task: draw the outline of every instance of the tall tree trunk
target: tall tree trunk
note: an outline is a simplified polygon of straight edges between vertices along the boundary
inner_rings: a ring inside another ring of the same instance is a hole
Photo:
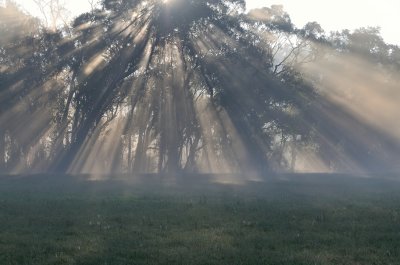
[[[136,105],[138,101],[138,97],[137,95],[135,96],[131,96],[130,101],[131,109],[129,114],[128,121],[126,129],[126,134],[128,137],[128,149],[127,168],[128,166],[127,171],[128,173],[132,173],[133,171],[133,166],[132,162],[133,159],[132,154],[133,156],[132,143],[132,138],[133,134],[132,130],[133,124],[133,119],[136,106]],[[143,88],[144,87],[142,83],[142,90]]]
[[[128,134],[128,159],[127,157],[128,162],[128,166],[127,171],[128,173],[132,173],[132,138],[131,131],[129,131]]]
[[[175,136],[173,137],[171,137],[168,144],[168,153],[167,168],[167,172],[171,173],[175,173],[179,171],[181,167],[180,164],[180,159],[177,141]]]
[[[296,135],[292,135],[292,139],[291,152],[291,163],[290,168],[293,173],[295,170],[296,164],[297,152],[296,148],[296,144],[297,138],[296,140]]]
[[[123,154],[123,144],[121,140],[119,140],[117,144],[117,147],[113,158],[112,159],[111,164],[111,168],[110,166],[111,172],[109,173],[122,173],[121,168],[122,168]]]
[[[287,164],[285,160],[284,162],[284,153],[286,146],[287,139],[283,132],[281,132],[281,144],[279,148],[280,148],[279,153],[278,164],[279,162],[279,169],[286,167]]]
[[[195,133],[195,138],[193,142],[190,146],[190,150],[187,159],[186,164],[184,168],[185,171],[188,171],[193,172],[195,169],[195,161],[199,150],[198,147],[200,139],[200,135],[196,134]]]
[[[81,148],[84,144],[87,139],[88,139],[90,131],[94,126],[100,119],[102,113],[97,113],[97,117],[93,117],[80,126],[77,127],[75,135],[68,149],[67,149],[55,159],[53,163],[52,170],[57,172],[68,173],[74,161],[77,157]]]
[[[133,164],[133,168],[135,173],[143,173],[143,158],[145,153],[144,146],[144,140],[145,136],[144,135],[144,130],[141,128],[139,131],[138,140],[137,147],[136,145],[135,159]]]
[[[0,129],[0,173],[5,171],[5,134],[4,130]]]

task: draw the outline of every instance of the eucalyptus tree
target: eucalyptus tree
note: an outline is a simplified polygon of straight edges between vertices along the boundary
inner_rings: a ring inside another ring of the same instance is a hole
[[[66,5],[65,1],[59,0],[32,0],[36,5],[40,11],[46,27],[50,29],[52,32],[56,32],[60,25],[64,26],[64,27],[68,28],[69,13],[65,6]]]
[[[72,40],[76,46],[67,60],[78,62],[73,66],[75,83],[69,94],[64,113],[66,118],[73,111],[73,116],[69,120],[71,144],[67,151],[58,158],[57,166],[91,170],[88,160],[98,160],[98,154],[93,154],[93,146],[100,137],[107,142],[103,129],[113,135],[109,149],[100,146],[111,157],[105,158],[108,169],[120,168],[123,164],[131,170],[141,172],[145,171],[210,170],[232,171],[249,169],[258,170],[267,163],[267,156],[271,141],[263,128],[267,121],[268,107],[275,95],[282,99],[294,97],[278,88],[278,83],[272,76],[268,62],[270,54],[255,46],[262,39],[250,29],[250,25],[243,12],[246,4],[242,1],[104,1],[102,9],[78,17],[74,24],[76,38]]]
[[[320,152],[320,156],[327,161],[334,158],[324,147],[336,144],[348,130],[336,118],[340,116],[349,124],[358,122],[346,110],[322,97],[314,86],[317,82],[305,78],[302,66],[314,61],[333,43],[327,40],[321,27],[316,23],[309,23],[302,29],[296,29],[281,6],[259,9],[245,14],[245,0],[103,0],[99,7],[76,18],[67,33],[61,30],[40,33],[9,46],[4,51],[7,68],[3,75],[1,102],[8,102],[8,107],[4,108],[0,123],[8,127],[4,153],[10,168],[31,168],[69,172],[103,173],[118,172],[260,172],[273,169],[295,170],[299,150],[310,146]],[[358,143],[344,151],[351,155],[364,150],[354,134],[346,136],[346,140]],[[368,130],[371,137],[380,135],[359,122],[358,128]],[[10,148],[13,144],[22,148]]]
[[[40,22],[34,18],[21,11],[15,2],[6,0],[4,6],[0,6],[0,90],[0,167],[0,172],[5,171],[6,169],[6,162],[10,160],[11,153],[18,153],[15,149],[11,150],[12,142],[9,138],[9,124],[6,120],[6,118],[9,114],[9,110],[16,102],[8,99],[11,92],[17,88],[8,86],[8,80],[16,68],[23,68],[23,57],[25,56],[21,54],[26,52],[26,45],[23,44],[28,36],[34,36],[39,34],[39,28]],[[22,46],[25,47],[22,49],[17,49]],[[10,150],[7,151],[7,144]],[[18,52],[21,56],[16,56]]]
[[[319,158],[332,168],[332,170],[365,172],[398,170],[398,163],[400,155],[400,132],[398,128],[393,122],[399,114],[398,102],[400,98],[398,66],[396,68],[396,52],[399,46],[386,44],[380,35],[378,28],[362,28],[352,31],[333,32],[328,36],[324,36],[320,29],[310,24],[319,37],[318,46],[320,51],[317,59],[300,70],[306,80],[314,86],[319,95],[318,104],[314,104],[313,113],[306,114],[308,118],[313,120],[315,131],[313,139],[317,146]]]
[[[29,54],[19,55],[29,62],[8,75],[7,87],[18,85],[26,92],[25,96],[37,95],[36,106],[45,106],[40,113],[43,122],[36,125],[48,146],[46,150],[52,168],[56,170],[84,172],[97,171],[175,172],[180,170],[230,172],[249,170],[258,171],[269,167],[268,162],[275,136],[267,129],[269,123],[278,128],[283,127],[287,118],[295,116],[294,106],[299,103],[296,92],[282,85],[274,70],[278,68],[271,50],[276,40],[261,37],[260,31],[270,30],[274,34],[284,30],[288,35],[293,28],[287,14],[276,8],[274,20],[258,20],[245,15],[245,1],[229,0],[112,1],[103,1],[100,8],[80,16],[73,22],[71,35],[64,36],[63,32],[45,33],[31,40],[35,43],[42,43],[34,50],[32,46]],[[24,84],[18,84],[18,80],[25,73],[31,74],[24,77]],[[14,97],[23,95],[20,90]],[[47,92],[39,95],[44,88]]]

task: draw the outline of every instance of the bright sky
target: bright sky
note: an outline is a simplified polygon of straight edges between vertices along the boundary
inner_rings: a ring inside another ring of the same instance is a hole
[[[377,26],[381,27],[381,34],[386,42],[400,45],[400,0],[337,0],[333,1],[319,0],[246,0],[248,9],[265,6],[270,6],[274,4],[282,4],[290,16],[294,24],[298,27],[304,26],[307,22],[316,21],[328,32],[347,28],[351,30],[362,27],[373,26]]]
[[[339,30],[347,28],[351,30],[362,27],[373,26],[380,26],[382,35],[386,42],[392,43],[400,45],[400,0],[339,0],[332,1],[314,0],[247,0],[248,9],[276,4],[282,4],[291,17],[296,26],[301,27],[308,22],[313,21],[317,21],[327,31]],[[74,16],[90,9],[90,6],[87,0],[66,0],[67,7]],[[32,0],[17,0],[17,2],[27,10],[34,14],[38,14],[37,8]]]

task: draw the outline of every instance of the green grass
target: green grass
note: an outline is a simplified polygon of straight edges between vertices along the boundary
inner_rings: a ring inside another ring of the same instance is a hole
[[[168,182],[157,179],[147,182],[127,182],[121,179],[95,182],[74,178],[51,176],[37,176],[17,178],[0,177],[0,265],[21,264],[109,264],[283,264],[361,264],[400,264],[400,183],[394,180],[382,179],[358,179],[347,176],[301,176],[290,176],[288,180],[271,179],[261,183],[247,183],[243,185],[231,185],[213,184],[207,181],[188,181]]]

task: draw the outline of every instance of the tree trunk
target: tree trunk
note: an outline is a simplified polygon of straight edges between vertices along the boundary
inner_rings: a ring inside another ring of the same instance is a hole
[[[135,159],[133,164],[133,168],[135,173],[144,173],[143,170],[143,158],[145,154],[144,143],[144,138],[145,138],[144,134],[144,130],[141,128],[139,131],[138,140],[137,147],[136,145]]]
[[[193,142],[190,147],[190,150],[187,159],[185,167],[184,165],[184,170],[187,171],[193,172],[195,169],[195,165],[196,155],[197,155],[199,150],[198,147],[200,139],[200,136],[196,134],[195,140]]]
[[[0,129],[0,173],[5,171],[5,135],[4,131]]]
[[[129,131],[128,134],[128,159],[127,157],[128,161],[128,167],[127,171],[128,173],[132,173],[132,138],[131,131]]]
[[[292,135],[293,140],[292,138],[291,153],[291,165],[290,167],[292,172],[296,171],[295,170],[296,164],[297,151],[296,150],[296,135]]]
[[[67,173],[70,171],[72,164],[77,157],[81,148],[89,136],[90,131],[94,126],[99,119],[101,114],[99,112],[98,117],[94,117],[80,126],[76,128],[76,132],[74,138],[71,143],[68,149],[67,149],[55,159],[53,163],[52,170],[58,172]]]

